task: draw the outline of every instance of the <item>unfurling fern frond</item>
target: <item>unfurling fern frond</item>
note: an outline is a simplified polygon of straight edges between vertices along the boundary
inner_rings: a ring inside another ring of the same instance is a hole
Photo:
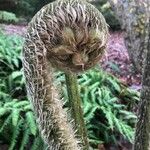
[[[58,0],[45,6],[36,14],[29,24],[27,32],[23,49],[23,62],[24,73],[26,80],[26,85],[29,97],[33,107],[39,127],[39,129],[45,142],[50,148],[55,150],[60,149],[79,150],[83,143],[83,148],[89,142],[85,142],[86,144],[82,141],[85,137],[81,137],[82,144],[81,145],[79,141],[76,135],[71,123],[68,121],[68,117],[67,112],[64,111],[63,107],[63,103],[59,96],[59,92],[55,86],[53,80],[54,68],[58,69],[67,73],[76,73],[81,72],[94,67],[99,60],[102,56],[105,51],[108,37],[108,26],[102,14],[93,6],[87,2],[82,0]],[[97,86],[98,82],[96,84],[91,86],[91,89]],[[81,126],[81,132],[83,129],[83,122]],[[81,111],[76,112],[81,116]],[[80,107],[79,105],[74,108]],[[74,117],[75,121],[78,120]]]

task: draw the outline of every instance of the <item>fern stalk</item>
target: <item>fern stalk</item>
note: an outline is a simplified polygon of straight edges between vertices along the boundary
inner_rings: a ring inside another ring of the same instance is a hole
[[[66,80],[67,89],[68,95],[69,107],[71,110],[71,116],[74,120],[75,125],[77,130],[77,132],[80,137],[80,138],[82,141],[83,146],[85,150],[88,150],[89,149],[89,145],[87,137],[85,125],[83,116],[83,112],[81,106],[81,99],[79,93],[78,85],[77,81],[77,77],[76,74],[71,73],[67,73],[65,74]]]

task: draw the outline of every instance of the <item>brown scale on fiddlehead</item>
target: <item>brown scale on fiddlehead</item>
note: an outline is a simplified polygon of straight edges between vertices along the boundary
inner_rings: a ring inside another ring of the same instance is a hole
[[[45,6],[36,14],[32,20],[29,25],[23,50],[23,64],[28,94],[33,105],[33,106],[42,136],[48,145],[50,150],[54,149],[67,150],[76,150],[80,149],[80,147],[74,133],[72,126],[68,121],[66,112],[63,109],[63,103],[60,99],[58,92],[54,86],[53,81],[53,69],[51,68],[56,68],[66,72],[75,72],[75,73],[86,70],[94,66],[98,61],[101,57],[105,49],[108,35],[108,29],[105,20],[100,12],[90,4],[84,1],[78,0],[58,0],[54,2]]]

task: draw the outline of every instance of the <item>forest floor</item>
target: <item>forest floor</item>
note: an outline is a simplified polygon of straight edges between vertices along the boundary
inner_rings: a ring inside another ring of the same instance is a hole
[[[110,36],[109,38],[106,52],[104,56],[100,62],[101,67],[106,71],[111,73],[117,77],[124,83],[128,86],[134,89],[139,90],[141,89],[141,75],[135,72],[131,62],[130,62],[127,50],[125,46],[124,39],[124,33],[121,31],[116,31],[114,32],[110,32]],[[25,26],[9,25],[5,25],[3,24],[1,25],[4,30],[6,34],[15,34],[19,35],[24,36],[27,30],[27,27]]]

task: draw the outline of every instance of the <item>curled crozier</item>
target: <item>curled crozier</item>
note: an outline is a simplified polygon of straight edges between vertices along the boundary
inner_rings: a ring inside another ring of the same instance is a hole
[[[104,18],[100,12],[93,6],[85,1],[77,0],[58,0],[54,2],[45,6],[34,16],[32,20],[29,24],[23,50],[23,63],[24,73],[26,80],[26,85],[29,98],[31,101],[36,116],[40,131],[44,140],[48,145],[50,150],[54,150],[58,149],[63,150],[77,150],[81,149],[79,145],[73,129],[71,123],[69,123],[67,117],[67,113],[63,109],[63,103],[60,99],[58,92],[54,85],[53,80],[53,68],[59,69],[65,72],[67,71],[77,73],[88,69],[94,66],[98,62],[105,50],[108,36],[108,30],[107,25]]]

